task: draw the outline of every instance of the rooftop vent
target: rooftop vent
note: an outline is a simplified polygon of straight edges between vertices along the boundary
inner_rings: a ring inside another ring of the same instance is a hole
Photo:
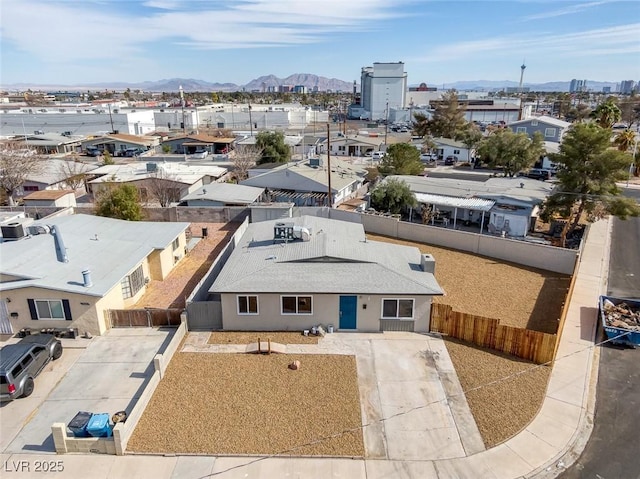
[[[433,274],[435,273],[435,259],[432,255],[428,254],[422,254],[421,257],[421,266],[424,272],[425,272]]]
[[[26,232],[23,223],[17,222],[12,222],[7,224],[0,227],[2,234],[2,236],[5,241],[18,240],[26,236]]]
[[[156,172],[158,169],[157,163],[153,163],[151,162],[146,164],[146,171],[149,172]]]

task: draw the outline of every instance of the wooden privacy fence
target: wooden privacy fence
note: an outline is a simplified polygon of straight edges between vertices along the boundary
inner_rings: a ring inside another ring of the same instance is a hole
[[[141,327],[164,326],[180,326],[182,309],[149,309],[106,310],[110,321],[111,327]]]
[[[430,326],[430,331],[437,332],[469,342],[479,346],[493,349],[541,364],[552,361],[554,356],[557,335],[520,328],[500,325],[499,320],[453,311],[451,306],[445,304],[433,303]]]

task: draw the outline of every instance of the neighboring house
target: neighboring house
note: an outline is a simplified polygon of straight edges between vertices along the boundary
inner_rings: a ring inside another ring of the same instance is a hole
[[[163,196],[167,194],[171,202],[177,202],[183,197],[197,190],[203,186],[216,181],[227,173],[226,168],[210,165],[195,165],[166,162],[160,163],[149,162],[145,163],[134,163],[115,165],[105,165],[91,172],[99,177],[89,182],[90,191],[96,196],[118,184],[132,184],[138,189],[142,202],[153,202],[160,192]]]
[[[98,165],[63,159],[50,158],[42,160],[38,170],[28,175],[22,186],[16,193],[15,197],[21,197],[36,191],[49,190],[61,190],[74,189],[79,194],[84,194],[85,190],[85,178],[92,178],[93,173],[98,167]]]
[[[44,190],[31,193],[23,198],[23,206],[62,207],[66,207],[77,206],[76,201],[75,192],[72,190]]]
[[[43,134],[20,136],[16,136],[14,140],[25,145],[29,148],[35,148],[40,154],[61,154],[72,153],[81,151],[81,147],[82,141],[87,137],[73,135],[69,132],[66,134],[47,133]]]
[[[450,221],[451,226],[455,227],[459,221],[466,224],[473,223],[481,227],[481,231],[489,230],[489,232],[499,234],[504,231],[506,235],[514,237],[524,237],[533,229],[540,210],[539,206],[555,187],[552,183],[522,177],[510,178],[490,178],[484,182],[472,180],[410,176],[389,176],[385,180],[393,178],[404,181],[415,195],[420,205],[418,209],[427,208],[446,214]]]
[[[559,143],[544,141],[544,149],[545,153],[540,159],[533,167],[547,169],[555,172],[558,166],[551,160],[550,155],[557,154],[560,152]]]
[[[245,206],[263,201],[264,191],[266,189],[229,183],[211,183],[196,190],[181,198],[179,206],[200,207]]]
[[[464,143],[450,139],[438,137],[433,139],[433,141],[436,146],[434,150],[440,160],[443,160],[451,156],[455,157],[457,161],[463,162],[468,160],[473,157],[474,150],[471,151],[471,156],[468,148]]]
[[[164,280],[184,255],[186,244],[185,232],[189,223],[171,223],[135,222],[88,215],[69,215],[35,221],[28,219],[1,224],[3,238],[0,248],[2,259],[0,267],[0,322],[4,331],[8,326],[13,333],[23,328],[78,328],[80,333],[102,334],[110,327],[105,311],[111,309],[122,309],[133,306],[143,295],[150,280]]]
[[[208,292],[215,298],[219,296],[221,302],[223,330],[304,331],[321,324],[346,331],[379,331],[392,330],[428,332],[432,298],[444,294],[434,276],[435,261],[431,255],[423,255],[417,248],[367,240],[361,224],[308,216],[251,223]]]
[[[155,149],[160,143],[160,138],[156,136],[141,136],[117,133],[119,134],[110,134],[89,139],[82,142],[82,150],[85,151],[91,147],[96,148],[102,151],[106,151],[115,156],[123,156],[126,150],[131,150],[146,151]]]
[[[571,125],[571,123],[548,116],[539,116],[509,123],[508,126],[514,133],[526,133],[529,137],[533,137],[536,132],[540,132],[543,136],[544,141],[551,142],[560,143],[563,137]]]
[[[203,134],[195,134],[191,135],[184,135],[163,140],[162,147],[168,146],[170,149],[169,153],[180,154],[192,154],[200,152],[205,152],[211,154],[228,154],[231,150],[235,142],[235,138],[231,138],[215,137]]]
[[[329,175],[323,158],[312,158],[305,161],[282,164],[256,176],[249,175],[249,178],[239,183],[243,185],[265,188],[268,190],[269,201],[284,202],[291,202],[298,206],[328,206]],[[336,159],[331,159],[331,181],[332,203],[334,207],[346,200],[363,194],[364,177],[366,174],[366,170],[350,163]],[[263,165],[258,165],[258,170]]]
[[[329,146],[331,156],[364,156],[369,153],[383,149],[384,141],[384,137],[371,137],[360,135],[353,136],[333,138],[328,141],[326,139],[319,145],[321,153],[327,153],[327,147]]]

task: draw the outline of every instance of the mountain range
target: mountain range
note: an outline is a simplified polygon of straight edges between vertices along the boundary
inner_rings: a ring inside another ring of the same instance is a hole
[[[242,91],[265,91],[272,87],[277,87],[283,85],[304,85],[309,91],[313,91],[317,86],[318,91],[332,91],[353,92],[353,82],[305,73],[296,73],[283,78],[272,75],[261,76],[244,85],[229,83],[208,82],[204,80],[176,78],[133,83],[121,82],[109,82],[69,85],[24,83],[5,85],[1,87],[10,90],[25,90],[29,88],[41,90],[114,90],[138,90],[150,92],[178,92],[181,85],[185,92]],[[461,91],[477,90],[484,91],[496,91],[509,87],[518,87],[518,83],[513,81],[471,80],[473,81],[460,81],[439,85],[431,83],[426,84],[442,89],[455,89]],[[554,81],[543,83],[523,83],[532,91],[550,92],[555,91],[569,91],[570,81]],[[587,81],[587,86],[590,91],[601,92],[604,87],[610,87],[612,92],[616,90],[616,82]]]

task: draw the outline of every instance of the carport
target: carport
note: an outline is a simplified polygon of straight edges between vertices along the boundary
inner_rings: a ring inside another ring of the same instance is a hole
[[[481,213],[480,226],[481,233],[484,228],[485,214],[495,205],[495,201],[487,199],[483,199],[474,197],[456,197],[426,193],[414,193],[417,201],[425,205],[430,205],[434,214],[437,207],[443,207],[449,209],[453,208],[453,228],[455,229],[457,222],[459,209],[463,209],[470,212],[477,211]],[[413,209],[411,209],[410,216],[410,222],[412,218]],[[432,226],[434,223],[434,215],[432,215]]]

